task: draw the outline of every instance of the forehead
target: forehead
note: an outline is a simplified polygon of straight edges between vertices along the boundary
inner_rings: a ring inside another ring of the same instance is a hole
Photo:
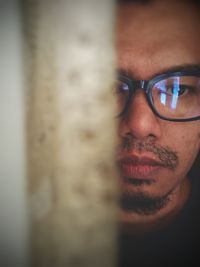
[[[123,4],[118,6],[117,29],[116,43],[118,58],[118,62],[119,68],[129,71],[142,78],[147,78],[164,69],[183,64],[200,64],[200,51],[199,47],[200,39],[200,24],[199,11],[194,5],[186,3],[182,1],[172,1],[154,1],[150,4]]]

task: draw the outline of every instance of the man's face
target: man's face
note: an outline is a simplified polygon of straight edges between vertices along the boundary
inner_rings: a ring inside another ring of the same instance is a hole
[[[118,153],[118,157],[121,175],[121,182],[123,194],[126,198],[132,198],[143,206],[133,208],[133,211],[145,212],[161,207],[169,193],[176,193],[180,188],[199,151],[200,143],[200,121],[186,122],[176,122],[166,121],[159,118],[153,113],[147,102],[144,91],[138,90],[131,102],[126,116],[119,118],[119,133],[122,145]],[[200,21],[198,13],[192,5],[174,1],[155,1],[155,3],[146,5],[135,4],[121,5],[118,10],[117,33],[117,40],[118,68],[136,79],[141,79],[146,80],[150,79],[158,74],[164,73],[170,69],[187,65],[200,64],[200,52],[199,48],[200,40]],[[126,203],[123,209],[124,213],[123,220],[130,221],[131,207]],[[148,201],[154,203],[156,207],[145,207]]]

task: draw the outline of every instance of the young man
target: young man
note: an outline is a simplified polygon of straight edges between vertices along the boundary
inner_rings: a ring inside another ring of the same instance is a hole
[[[118,81],[117,90],[120,145],[118,152],[118,163],[121,177],[120,182],[122,190],[121,205],[121,223],[122,227],[120,256],[121,266],[192,266],[194,259],[198,260],[197,242],[199,238],[200,218],[200,201],[199,173],[193,171],[192,177],[188,174],[199,154],[200,142],[200,23],[198,4],[193,1],[173,1],[156,0],[152,1],[121,1],[118,6],[117,35],[116,43],[118,58]]]

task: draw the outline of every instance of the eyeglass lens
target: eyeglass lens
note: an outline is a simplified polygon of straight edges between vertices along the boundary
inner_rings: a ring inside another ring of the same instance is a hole
[[[150,89],[150,95],[152,104],[155,110],[162,116],[169,119],[187,119],[196,117],[200,115],[200,77],[192,76],[174,76],[159,81],[153,84]],[[130,100],[131,91],[129,82],[118,81],[117,88],[118,110],[120,114],[125,108]]]

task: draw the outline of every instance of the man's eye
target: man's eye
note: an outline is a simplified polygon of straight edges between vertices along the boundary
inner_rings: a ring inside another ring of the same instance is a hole
[[[129,87],[125,82],[118,80],[120,81],[117,81],[116,89],[116,93],[121,94],[128,94],[129,92]]]
[[[166,94],[171,95],[175,95],[180,96],[185,94],[188,93],[188,92],[193,90],[194,89],[190,86],[186,85],[178,85],[180,86],[176,86],[168,87],[166,90]]]

